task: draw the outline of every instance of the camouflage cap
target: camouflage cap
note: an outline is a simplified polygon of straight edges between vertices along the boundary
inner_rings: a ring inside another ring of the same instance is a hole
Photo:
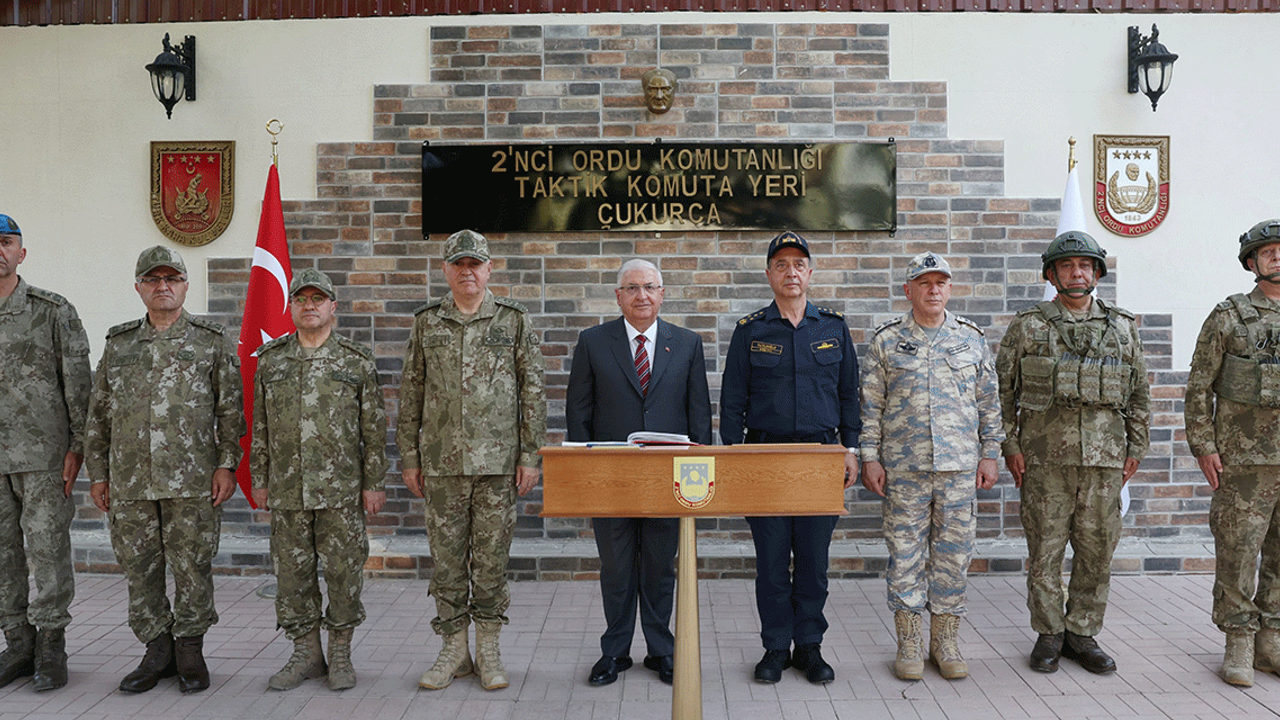
[[[21,236],[22,233],[17,223],[9,215],[0,214],[0,234],[5,235],[14,235]]]
[[[330,278],[324,272],[311,268],[305,268],[294,273],[288,289],[290,298],[307,287],[314,287],[327,295],[331,300],[336,298],[334,287]]]
[[[774,238],[770,243],[767,251],[766,260],[770,260],[779,250],[791,247],[799,249],[805,253],[806,257],[812,257],[806,239],[791,231],[785,231]]]
[[[462,230],[449,236],[445,241],[443,257],[446,263],[453,263],[464,257],[471,257],[486,263],[490,260],[490,255],[487,240],[483,235],[471,230]]]
[[[941,273],[952,278],[952,271],[949,264],[943,257],[932,252],[925,252],[917,255],[910,260],[907,267],[906,281],[910,282],[923,275],[933,272]]]
[[[166,247],[157,245],[144,250],[138,257],[135,268],[135,277],[140,277],[158,267],[170,267],[182,273],[187,273],[186,265],[180,255],[176,251]]]

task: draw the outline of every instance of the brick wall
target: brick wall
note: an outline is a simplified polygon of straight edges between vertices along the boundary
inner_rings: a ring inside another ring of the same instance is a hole
[[[856,342],[863,343],[873,328],[909,308],[900,288],[907,258],[926,249],[946,255],[956,270],[951,310],[974,319],[997,344],[1013,313],[1041,298],[1039,254],[1055,233],[1059,199],[1005,197],[1002,140],[947,138],[946,83],[889,81],[887,24],[717,24],[440,27],[432,30],[429,84],[374,86],[373,142],[336,142],[319,145],[315,199],[284,202],[294,270],[312,265],[330,274],[339,288],[340,332],[374,346],[393,424],[402,355],[415,308],[446,291],[439,260],[443,236],[421,236],[420,163],[422,141],[489,142],[622,138],[841,140],[897,138],[899,231],[887,233],[805,233],[816,257],[811,299],[845,312]],[[573,345],[580,330],[617,316],[611,285],[621,259],[639,255],[659,263],[667,290],[663,316],[703,335],[714,402],[734,321],[772,299],[763,274],[763,252],[773,232],[612,233],[604,234],[492,234],[494,293],[518,299],[531,309],[547,361],[550,443],[562,439],[564,392]],[[1152,449],[1131,486],[1133,501],[1125,532],[1137,536],[1207,535],[1208,496],[1180,432],[1184,373],[1171,371],[1171,315],[1149,314],[1140,319],[1153,385]],[[238,325],[250,260],[216,260],[209,265],[210,313],[232,325]],[[1019,536],[1018,495],[1006,473],[995,489],[979,492],[979,532],[982,537]],[[371,533],[422,534],[422,505],[402,488],[393,463],[387,511],[371,521]],[[519,503],[519,536],[561,538],[588,535],[585,520],[539,519],[540,496],[537,491]],[[645,111],[639,90],[639,74],[658,64],[679,76],[675,107],[656,119]],[[863,489],[848,493],[850,515],[840,522],[836,537],[874,538],[880,535],[880,500]],[[224,519],[228,532],[265,536],[265,520],[236,498]],[[744,539],[750,535],[742,519],[699,520],[703,536]],[[80,528],[101,523],[92,507],[81,509]],[[1104,278],[1101,295],[1114,298],[1116,271]]]

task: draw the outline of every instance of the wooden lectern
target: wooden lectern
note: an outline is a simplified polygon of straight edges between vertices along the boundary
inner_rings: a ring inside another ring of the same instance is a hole
[[[543,517],[680,517],[677,584],[672,720],[701,720],[702,709],[695,517],[733,516],[844,515],[844,448],[836,445],[759,445],[668,447],[611,446],[579,447],[545,446],[538,451],[543,459]]]

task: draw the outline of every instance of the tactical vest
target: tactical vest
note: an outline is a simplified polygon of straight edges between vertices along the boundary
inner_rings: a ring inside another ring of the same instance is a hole
[[[1269,407],[1280,407],[1280,359],[1277,355],[1277,350],[1280,345],[1280,324],[1265,321],[1245,294],[1233,294],[1227,299],[1245,331],[1245,356],[1239,356],[1228,353],[1224,355],[1222,367],[1214,384],[1215,393],[1220,397],[1241,403]]]
[[[1021,359],[1021,392],[1018,403],[1028,410],[1046,410],[1053,404],[1068,407],[1096,406],[1122,410],[1127,408],[1133,385],[1133,366],[1124,361],[1131,351],[1129,334],[1121,331],[1120,319],[1125,313],[1113,307],[1103,305],[1106,315],[1105,324],[1089,323],[1069,327],[1061,309],[1052,302],[1044,301],[1036,305],[1032,311],[1040,313],[1049,324],[1051,337],[1047,340],[1049,356],[1028,356]],[[1066,349],[1057,355],[1059,344]]]

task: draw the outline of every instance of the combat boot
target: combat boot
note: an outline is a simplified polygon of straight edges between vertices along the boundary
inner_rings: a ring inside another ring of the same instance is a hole
[[[37,691],[45,691],[60,688],[68,683],[68,660],[65,641],[65,630],[61,628],[55,629],[46,628],[38,631],[36,639],[35,658],[35,670],[32,687]]]
[[[502,624],[498,621],[477,621],[475,666],[480,677],[480,685],[487,690],[495,690],[508,687],[507,673],[500,656],[499,639]]]
[[[968,676],[968,667],[959,650],[959,638],[960,616],[952,614],[931,614],[930,659],[938,668],[941,675],[946,679],[962,679]]]
[[[894,615],[898,646],[897,655],[893,668],[894,675],[901,680],[921,680],[923,672],[923,650],[922,623],[920,614],[906,610],[897,610]]]
[[[207,689],[210,685],[210,677],[206,662],[203,657],[203,635],[175,638],[175,664],[178,675],[179,689],[183,694],[197,692]]]
[[[343,690],[355,687],[357,683],[357,678],[351,659],[351,644],[353,629],[330,630],[329,635],[330,640],[328,648],[328,685],[331,690]]]
[[[1221,678],[1228,684],[1244,687],[1253,687],[1254,671],[1253,662],[1255,658],[1254,635],[1253,631],[1233,629],[1227,633],[1224,658],[1220,673]]]
[[[124,678],[118,687],[121,691],[127,693],[140,693],[152,690],[161,678],[174,676],[177,672],[174,657],[174,640],[169,632],[165,631],[146,644],[146,652],[138,667]]]
[[[315,627],[306,634],[295,639],[293,653],[283,668],[269,679],[268,688],[275,690],[289,690],[297,687],[308,679],[320,677],[327,674],[327,668],[321,643],[319,627]]]
[[[7,641],[7,648],[0,656],[0,687],[6,686],[17,678],[33,675],[35,671],[34,657],[35,651],[36,630],[31,624],[24,624],[13,628],[5,629],[4,633]]]
[[[468,629],[465,629],[444,637],[444,643],[434,664],[420,677],[419,686],[426,689],[442,689],[448,686],[455,677],[462,677],[469,674],[474,670],[468,642]]]
[[[1255,636],[1254,659],[1254,668],[1265,673],[1280,673],[1280,631],[1272,628],[1262,627]]]

